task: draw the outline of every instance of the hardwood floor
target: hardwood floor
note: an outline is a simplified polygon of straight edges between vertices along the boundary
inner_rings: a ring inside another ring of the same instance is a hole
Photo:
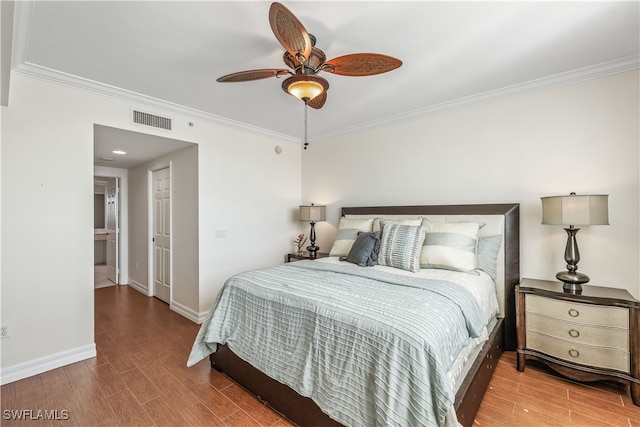
[[[484,397],[474,423],[475,426],[611,426],[640,427],[640,408],[632,404],[628,388],[618,383],[610,382],[578,383],[560,377],[544,365],[533,362],[528,362],[524,372],[517,372],[515,352],[505,352],[501,358]]]
[[[185,363],[199,326],[170,311],[167,305],[156,299],[147,297],[128,287],[113,286],[95,290],[95,305],[97,357],[60,368],[1,387],[2,426],[171,426],[292,426],[288,421],[264,405],[225,376],[211,369],[207,360],[187,369]],[[559,378],[540,365],[529,364],[524,374],[516,371],[514,352],[507,352],[502,356],[474,424],[480,426],[615,426],[640,427],[640,408],[633,405],[626,388],[613,383],[579,384]],[[27,419],[17,420],[17,414]]]

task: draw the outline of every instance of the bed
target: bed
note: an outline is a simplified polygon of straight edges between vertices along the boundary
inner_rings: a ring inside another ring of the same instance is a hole
[[[212,367],[223,372],[294,423],[302,426],[377,425],[471,425],[503,349],[515,349],[515,287],[519,280],[519,204],[488,204],[480,205],[453,205],[342,207],[339,231],[328,258],[290,263],[236,275],[228,280],[196,337],[188,366],[210,356]],[[376,237],[376,263],[360,254],[357,263],[352,259],[357,247],[368,253],[364,241]],[[473,258],[459,250],[458,243],[468,244],[467,233],[475,237]]]

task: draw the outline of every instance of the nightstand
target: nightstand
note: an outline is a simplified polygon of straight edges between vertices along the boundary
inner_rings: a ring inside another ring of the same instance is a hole
[[[298,260],[312,260],[320,258],[328,257],[330,253],[322,253],[318,252],[316,257],[311,257],[308,252],[306,252],[301,254],[299,253],[289,253],[285,255],[285,262],[290,262]]]
[[[564,376],[580,381],[613,380],[630,385],[632,401],[640,407],[640,301],[633,298],[626,290],[584,285],[581,294],[563,292],[562,282],[527,279],[523,279],[516,289],[517,355],[517,370],[524,371],[527,359],[540,361]]]

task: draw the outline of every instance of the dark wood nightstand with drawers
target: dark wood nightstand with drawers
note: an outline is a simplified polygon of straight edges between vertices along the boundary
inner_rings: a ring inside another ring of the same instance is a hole
[[[524,371],[527,359],[540,361],[566,377],[580,381],[611,380],[630,384],[631,396],[635,405],[640,406],[640,301],[632,297],[626,290],[584,285],[581,294],[564,292],[561,282],[527,279],[523,279],[516,289],[517,355],[517,370]]]

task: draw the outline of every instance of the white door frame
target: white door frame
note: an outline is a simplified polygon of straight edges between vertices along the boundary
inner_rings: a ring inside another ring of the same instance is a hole
[[[121,285],[127,285],[129,281],[128,267],[129,263],[129,257],[128,252],[129,248],[128,241],[128,184],[127,175],[128,171],[126,169],[98,166],[94,166],[94,177],[119,178],[120,197],[119,198],[120,207],[119,212],[119,224],[120,228],[119,243],[119,260],[120,272],[119,281]]]
[[[168,165],[159,166],[153,169],[149,169],[147,173],[148,193],[148,274],[147,295],[150,297],[154,296],[154,246],[153,237],[154,233],[153,226],[154,200],[153,177],[153,172],[163,169],[169,168],[171,202],[170,200],[170,236],[173,236],[173,172],[172,163],[170,160]],[[173,244],[171,241],[170,246],[170,281],[171,285],[169,289],[170,293],[170,300],[169,305],[173,304],[173,276],[174,272],[173,265]]]

